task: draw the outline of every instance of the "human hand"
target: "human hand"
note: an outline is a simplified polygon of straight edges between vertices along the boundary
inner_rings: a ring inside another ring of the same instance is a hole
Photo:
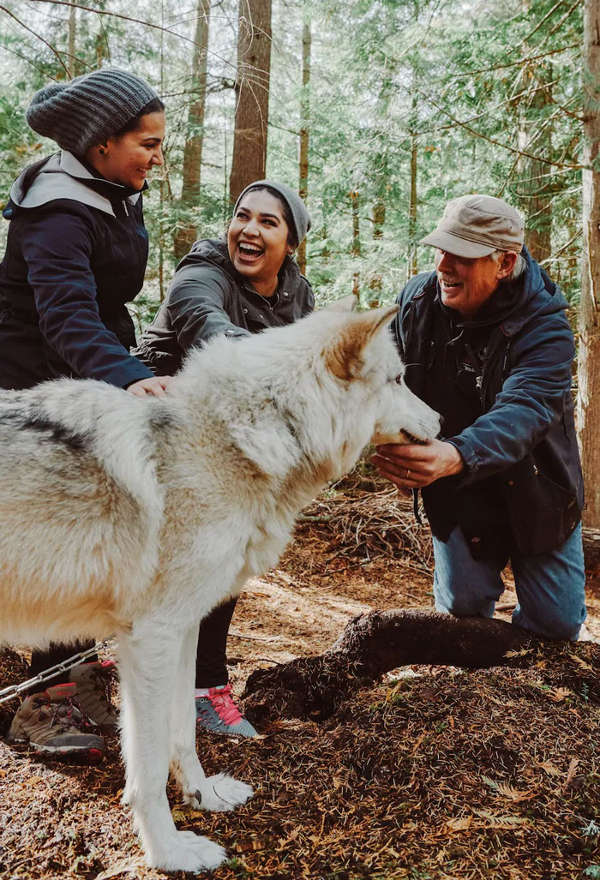
[[[128,386],[127,391],[132,394],[139,397],[155,396],[156,397],[164,397],[167,389],[172,380],[172,376],[157,376],[139,380]]]
[[[464,468],[464,462],[457,448],[450,442],[434,439],[424,444],[390,444],[379,446],[372,460],[382,475],[390,480],[400,489],[406,491],[427,486],[443,477],[460,473]]]

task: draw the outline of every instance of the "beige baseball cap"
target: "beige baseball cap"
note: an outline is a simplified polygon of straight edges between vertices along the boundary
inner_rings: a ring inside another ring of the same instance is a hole
[[[475,258],[487,256],[497,249],[521,253],[524,241],[524,224],[520,214],[503,200],[492,196],[475,194],[459,197],[448,202],[437,228],[430,234],[422,239],[420,243],[436,247],[458,256],[469,258]]]

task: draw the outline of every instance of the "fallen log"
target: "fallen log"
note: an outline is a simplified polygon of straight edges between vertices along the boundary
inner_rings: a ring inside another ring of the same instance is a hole
[[[257,670],[249,676],[242,699],[246,716],[256,725],[277,718],[324,719],[331,716],[349,693],[378,679],[382,674],[401,666],[416,664],[446,665],[473,668],[508,665],[507,652],[521,654],[523,658],[511,665],[529,665],[533,659],[525,657],[531,648],[571,644],[549,642],[504,621],[484,618],[456,618],[427,610],[396,610],[365,613],[349,622],[341,636],[330,649],[321,655],[301,658],[264,670]],[[589,666],[591,686],[596,694],[600,658],[600,648],[592,646],[598,659],[598,667]]]

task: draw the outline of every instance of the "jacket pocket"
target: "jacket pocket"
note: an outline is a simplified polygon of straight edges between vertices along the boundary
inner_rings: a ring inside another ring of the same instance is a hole
[[[532,459],[528,458],[517,467],[521,471],[505,481],[504,490],[507,501],[508,516],[514,543],[519,551],[525,555],[536,555],[550,552],[561,546],[569,537],[580,520],[580,511],[576,495],[541,472]]]

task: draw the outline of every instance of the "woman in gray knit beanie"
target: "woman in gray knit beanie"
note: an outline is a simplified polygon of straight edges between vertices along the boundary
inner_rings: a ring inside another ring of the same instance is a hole
[[[221,334],[233,339],[260,332],[266,328],[290,324],[311,312],[314,306],[314,296],[309,282],[301,273],[292,255],[310,228],[309,213],[298,193],[286,185],[270,180],[258,180],[247,186],[236,201],[225,240],[198,240],[178,266],[167,296],[153,323],[144,333],[137,352],[139,357],[158,373],[175,373],[189,349],[203,346],[210,338]],[[235,705],[228,680],[226,649],[229,628],[236,603],[235,598],[219,606],[201,623],[197,646],[195,687],[197,727],[210,732],[235,736],[256,737],[256,731]]]
[[[66,82],[53,83],[39,90],[34,96],[26,113],[27,122],[34,131],[55,141],[62,149],[87,162],[109,180],[139,189],[144,186],[145,174],[132,174],[127,165],[129,157],[123,157],[123,136],[137,129],[141,119],[164,128],[164,106],[155,91],[141,78],[123,70],[107,68],[93,71]],[[152,164],[159,164],[162,158],[157,155],[151,162],[140,161],[140,170],[149,170]]]
[[[142,287],[147,260],[148,239],[143,220],[141,192],[149,169],[162,163],[161,148],[165,129],[164,107],[155,91],[143,80],[123,70],[100,69],[66,82],[53,83],[36,92],[26,114],[32,130],[55,141],[62,150],[26,169],[13,186],[3,216],[10,221],[5,258],[0,265],[0,388],[20,390],[61,375],[106,381],[138,396],[163,395],[169,378],[157,376],[129,352],[135,344],[134,326],[125,304],[134,299]],[[74,668],[64,681],[77,682],[77,709],[70,710],[73,684],[66,688],[64,711],[54,702],[50,712],[47,692],[29,695],[20,708],[11,728],[39,751],[80,756],[93,762],[103,755],[104,743],[99,731],[90,730],[88,717],[110,729],[116,726],[116,712],[96,688],[105,668],[96,661]],[[32,653],[32,673],[38,673],[73,655],[82,647],[70,645]]]

